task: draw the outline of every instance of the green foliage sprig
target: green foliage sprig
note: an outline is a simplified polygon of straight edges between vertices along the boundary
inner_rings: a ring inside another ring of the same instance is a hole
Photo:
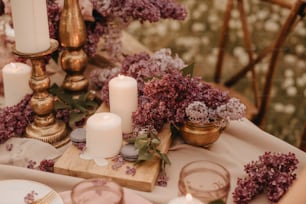
[[[59,99],[54,101],[54,109],[57,111],[64,110],[68,110],[69,112],[69,125],[70,127],[74,127],[76,123],[85,119],[96,111],[99,106],[101,102],[98,100],[92,97],[92,93],[90,92],[86,92],[81,94],[77,97],[76,97],[71,93],[67,92],[61,87],[55,84],[54,84],[49,88],[49,92]]]
[[[153,159],[156,154],[165,164],[169,164],[170,165],[171,163],[167,155],[167,154],[161,152],[158,148],[158,146],[161,142],[158,136],[157,137],[158,134],[156,130],[152,128],[149,128],[145,130],[147,131],[139,131],[137,137],[135,138],[129,139],[128,142],[133,143],[134,143],[136,149],[138,149],[138,157],[136,163],[138,163],[144,161]]]

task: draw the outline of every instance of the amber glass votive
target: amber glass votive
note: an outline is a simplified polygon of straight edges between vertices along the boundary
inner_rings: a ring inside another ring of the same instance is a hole
[[[230,188],[230,175],[228,171],[221,165],[211,161],[205,160],[199,160],[188,163],[181,170],[179,177],[178,187],[180,195],[185,195],[189,193],[194,197],[200,200],[205,203],[208,203],[217,200],[222,200],[226,203],[228,195]]]
[[[124,204],[124,197],[123,188],[118,184],[108,179],[104,178],[99,178],[95,179],[88,179],[83,181],[79,183],[75,186],[73,188],[71,194],[72,203],[75,204],[98,204],[96,203],[103,204]]]

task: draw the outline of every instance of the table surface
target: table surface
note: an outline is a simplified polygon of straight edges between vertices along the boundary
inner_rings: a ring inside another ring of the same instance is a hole
[[[291,152],[295,153],[299,161],[298,169],[297,173],[299,174],[306,164],[306,154],[302,151],[291,145],[261,130],[247,119],[240,121],[235,121],[230,123],[216,143],[214,143],[210,149],[206,149],[183,144],[174,144],[170,149],[168,155],[172,163],[171,166],[167,166],[166,171],[169,177],[168,186],[164,187],[156,186],[153,192],[144,192],[133,190],[131,191],[155,203],[166,203],[172,198],[177,197],[178,193],[177,185],[179,172],[183,165],[191,161],[203,159],[212,160],[221,164],[229,170],[231,178],[231,187],[228,202],[229,204],[233,203],[232,198],[232,193],[236,184],[237,178],[245,175],[243,171],[243,165],[253,160],[257,160],[260,155],[267,151],[287,153]],[[0,180],[7,179],[28,179],[44,183],[55,189],[56,191],[61,192],[69,190],[76,184],[83,179],[50,173],[9,165],[0,164]],[[262,204],[269,203],[264,195],[261,195],[250,203],[258,203]]]

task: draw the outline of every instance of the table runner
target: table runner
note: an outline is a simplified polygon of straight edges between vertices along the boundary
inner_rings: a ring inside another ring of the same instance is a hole
[[[133,190],[131,191],[155,203],[159,203],[163,204],[168,202],[172,198],[178,196],[178,191],[177,184],[179,172],[182,166],[191,161],[202,159],[206,159],[215,161],[221,164],[230,171],[231,179],[231,190],[227,203],[233,204],[231,192],[235,189],[237,177],[244,176],[243,165],[253,160],[257,160],[259,155],[261,155],[266,151],[287,153],[291,152],[295,153],[299,161],[298,170],[298,174],[306,165],[306,154],[302,151],[270,134],[263,131],[245,118],[241,121],[235,121],[230,123],[219,139],[210,149],[206,149],[183,144],[176,144],[172,146],[168,154],[172,164],[165,169],[169,178],[168,187],[162,187],[156,186],[153,192],[144,192]],[[60,175],[33,170],[22,167],[11,166],[7,165],[0,165],[0,179],[28,179],[47,184],[59,192],[70,190],[74,185],[82,180],[81,178]],[[262,204],[269,203],[265,196],[261,195],[250,203],[258,203]]]

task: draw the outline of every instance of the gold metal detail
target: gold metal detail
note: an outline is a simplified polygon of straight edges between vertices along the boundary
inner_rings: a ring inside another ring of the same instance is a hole
[[[201,124],[194,123],[187,121],[180,129],[181,135],[185,142],[192,145],[205,147],[206,148],[210,147],[220,136],[221,132],[224,130],[225,126],[223,126],[218,123],[213,123],[213,122],[200,125]]]
[[[81,92],[87,91],[88,87],[88,80],[84,77],[83,73],[85,70],[88,60],[87,56],[82,48],[85,43],[87,35],[86,30],[85,23],[82,16],[80,9],[78,0],[64,0],[64,5],[61,16],[60,20],[59,31],[59,35],[60,43],[64,50],[61,54],[60,59],[61,67],[67,74],[63,83],[63,88],[67,91],[69,91],[76,95],[77,95]]]
[[[34,118],[34,122],[28,125],[26,129],[26,137],[37,139],[51,144],[56,147],[60,147],[70,141],[70,139],[68,136],[66,125],[63,121],[56,120],[53,113],[54,103],[54,99],[52,95],[48,93],[48,89],[50,85],[50,81],[49,77],[45,74],[45,64],[44,57],[52,53],[56,50],[58,46],[58,41],[51,39],[51,45],[49,49],[43,52],[31,54],[22,53],[18,51],[14,48],[14,53],[21,57],[30,59],[32,63],[32,74],[31,78],[29,82],[30,86],[33,91],[33,95],[30,101],[31,106],[35,114]]]

